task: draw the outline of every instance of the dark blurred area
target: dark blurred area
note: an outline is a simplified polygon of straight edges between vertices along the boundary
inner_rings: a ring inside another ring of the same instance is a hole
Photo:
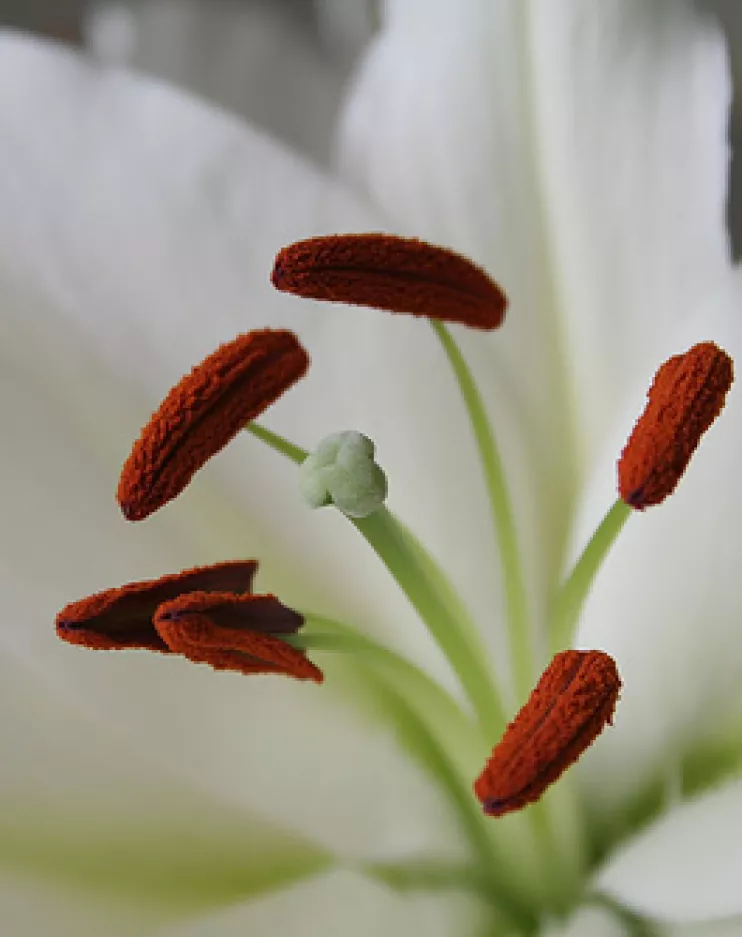
[[[10,26],[29,30],[70,42],[82,42],[82,25],[87,3],[83,0],[8,0],[0,0],[0,23],[4,26]]]
[[[732,149],[732,168],[727,206],[727,218],[732,244],[733,253],[736,260],[742,259],[742,0],[695,0],[700,7],[718,17],[724,28],[727,36],[734,87],[734,101],[730,118],[730,141]]]

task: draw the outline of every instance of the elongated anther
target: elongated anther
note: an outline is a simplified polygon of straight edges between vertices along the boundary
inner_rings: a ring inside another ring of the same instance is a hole
[[[245,674],[270,673],[282,674],[304,680],[323,681],[323,674],[301,651],[280,639],[279,634],[295,634],[304,622],[302,616],[283,605],[272,595],[236,595],[228,593],[191,593],[159,606],[155,616],[155,626],[163,641],[174,651],[197,663],[207,663],[215,669],[236,671]]]
[[[214,592],[251,593],[253,577],[259,564],[253,560],[220,563],[210,566],[198,567],[157,579],[134,582],[106,590],[68,604],[56,615],[56,633],[64,641],[94,649],[110,650],[132,648],[141,648],[167,653],[170,649],[155,630],[153,619],[158,606],[186,592]]]
[[[273,285],[279,290],[308,298],[371,307],[462,324],[479,329],[494,329],[502,325],[508,298],[484,270],[454,251],[418,240],[380,233],[324,236],[299,241],[283,248],[276,257],[272,278]]]
[[[648,393],[648,401],[645,409],[635,426],[618,463],[619,494],[626,503],[638,510],[660,503],[674,491],[703,435],[720,413],[733,380],[733,362],[728,354],[712,342],[705,342],[696,345],[684,354],[672,357],[661,366]]]
[[[621,685],[615,662],[609,655],[600,651],[579,651],[567,650],[556,655],[542,676],[527,702],[507,728],[473,788],[488,815],[501,816],[538,800],[545,791],[589,746],[612,719]]]
[[[123,467],[116,497],[127,520],[142,520],[181,493],[197,470],[225,446],[250,421],[260,414],[306,373],[309,362],[308,355],[292,332],[280,330],[263,330],[244,334],[223,345],[198,365],[171,390],[145,427]]]

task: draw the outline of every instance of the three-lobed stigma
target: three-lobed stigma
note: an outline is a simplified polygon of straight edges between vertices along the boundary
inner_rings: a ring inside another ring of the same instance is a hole
[[[356,431],[346,431],[330,435],[321,441],[313,452],[302,463],[299,470],[299,486],[305,501],[313,508],[333,505],[348,517],[363,518],[370,516],[383,504],[387,494],[387,478],[380,466],[374,460],[375,446],[371,439]]]

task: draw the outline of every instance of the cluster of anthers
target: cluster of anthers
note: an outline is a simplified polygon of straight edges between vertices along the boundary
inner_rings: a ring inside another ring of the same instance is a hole
[[[380,555],[384,554],[379,525],[398,523],[384,506],[387,479],[373,460],[373,443],[356,432],[340,433],[323,441],[313,455],[252,422],[306,373],[310,357],[291,331],[265,329],[238,336],[202,361],[171,390],[143,430],[122,470],[117,496],[125,519],[142,520],[182,493],[196,472],[245,428],[301,465],[301,489],[312,506],[333,504],[350,517]],[[305,654],[306,648],[323,644],[302,641],[303,615],[284,606],[276,597],[251,592],[257,562],[248,560],[222,563],[110,589],[67,605],[56,617],[57,635],[67,642],[95,649],[147,649],[246,674],[275,673],[321,682],[324,674]],[[482,269],[451,251],[416,240],[375,233],[310,238],[284,248],[276,259],[271,281],[277,289],[311,299],[366,306],[428,318],[437,331],[465,395],[479,451],[489,448],[490,465],[499,471],[493,435],[483,426],[481,401],[461,355],[442,323],[451,322],[485,331],[498,328],[504,320],[507,297]],[[618,462],[619,499],[606,517],[603,537],[594,536],[564,587],[557,611],[555,635],[568,638],[591,579],[576,573],[595,568],[630,512],[660,503],[674,490],[702,436],[721,410],[733,377],[732,359],[712,342],[704,342],[665,362],[656,373],[645,411],[636,424]],[[473,788],[487,815],[499,816],[534,802],[580,756],[612,719],[621,684],[615,661],[602,650],[559,650],[559,646],[524,706],[506,728]],[[424,614],[430,603],[418,587],[397,572],[395,576],[444,650],[457,623],[452,616]],[[499,725],[491,712],[503,703],[470,680],[472,705],[486,727]],[[466,658],[459,654],[449,658],[464,683],[478,665],[475,653]],[[495,520],[505,534],[512,519],[494,497]],[[397,526],[396,550],[404,549],[404,528]]]

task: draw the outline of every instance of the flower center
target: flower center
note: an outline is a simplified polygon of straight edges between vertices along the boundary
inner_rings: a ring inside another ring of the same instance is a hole
[[[68,605],[57,617],[57,634],[68,642],[98,649],[146,648],[244,674],[271,673],[322,683],[323,673],[306,653],[341,656],[392,726],[408,753],[446,797],[469,849],[468,865],[440,870],[436,881],[463,883],[484,895],[511,930],[532,934],[542,911],[563,913],[581,892],[589,862],[586,831],[569,776],[542,798],[612,720],[621,685],[616,663],[605,650],[569,650],[584,602],[606,556],[632,511],[660,503],[674,490],[702,436],[720,412],[732,380],[732,360],[712,342],[703,343],[665,363],[657,373],[646,407],[623,450],[618,469],[620,494],[557,591],[540,642],[555,655],[531,690],[544,662],[537,656],[523,569],[522,548],[504,466],[486,408],[469,366],[445,323],[490,330],[503,324],[507,301],[501,288],[480,268],[451,251],[416,240],[375,233],[313,238],[282,249],[271,276],[276,288],[306,298],[372,307],[427,318],[444,352],[467,411],[485,483],[501,568],[510,663],[516,695],[525,703],[510,723],[513,707],[498,680],[481,633],[444,570],[411,531],[384,504],[388,485],[371,440],[356,431],[339,432],[321,441],[312,454],[253,420],[304,375],[310,358],[292,332],[266,330],[241,335],[209,356],[170,391],[143,431],[122,471],[117,497],[127,520],[143,519],[181,493],[194,474],[243,428],[298,466],[300,490],[311,507],[335,506],[347,517],[388,570],[447,659],[462,689],[464,705],[413,663],[350,624],[287,608],[276,597],[252,594],[255,560],[225,563],[109,590]],[[392,882],[430,881],[431,857],[406,863],[376,864],[376,875]]]

